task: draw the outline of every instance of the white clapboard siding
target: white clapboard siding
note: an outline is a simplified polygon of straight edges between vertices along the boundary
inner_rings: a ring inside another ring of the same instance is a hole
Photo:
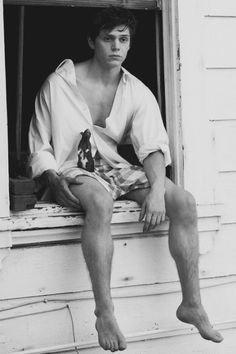
[[[230,223],[231,228],[235,228],[236,220],[236,153],[235,155],[236,147],[236,102],[235,98],[236,86],[236,44],[235,40],[236,26],[236,2],[229,0],[224,2],[218,1],[206,1],[205,16],[204,56],[206,84],[206,97],[208,118],[212,121],[212,136],[214,143],[214,151],[217,173],[218,171],[218,183],[216,187],[218,195],[224,206],[221,221],[222,224]]]
[[[207,199],[213,198],[213,202],[218,201],[223,203],[223,223],[227,220],[232,223],[235,218],[235,211],[234,192],[236,184],[232,176],[228,177],[225,175],[235,171],[236,164],[235,126],[236,116],[236,101],[235,97],[236,87],[236,43],[235,39],[236,27],[236,1],[232,0],[222,1],[216,0],[180,0],[179,5],[180,50],[181,72],[182,110],[185,171],[185,186],[192,191],[196,198],[203,203]],[[223,181],[227,182],[230,178],[230,186],[221,185]],[[230,189],[233,190],[230,196]]]
[[[211,130],[212,128],[207,115],[207,105],[205,91],[205,82],[204,47],[203,40],[205,35],[204,28],[204,1],[194,0],[182,0],[178,2],[179,6],[179,28],[180,60],[181,66],[180,70],[181,80],[181,104],[183,135],[184,161],[184,180],[185,188],[191,191],[199,203],[204,204],[216,202],[216,190],[215,181],[217,173],[213,157],[214,155],[213,145],[211,137]]]
[[[227,68],[222,69],[218,69],[206,69],[205,76],[205,90],[207,106],[208,119],[212,120],[223,119],[236,119],[236,102],[235,98],[236,86],[236,69]]]
[[[69,292],[84,291],[91,289],[90,283],[84,260],[82,255],[81,244],[72,242],[68,244],[34,247],[16,248],[11,250],[8,256],[4,261],[4,266],[0,274],[0,280],[1,284],[0,295],[1,299],[20,297],[35,296]],[[176,269],[173,261],[169,253],[167,236],[161,237],[145,237],[121,239],[116,239],[114,243],[115,248],[112,275],[112,287],[116,288],[118,287],[143,285],[174,281],[178,280]],[[201,252],[200,261],[200,277],[205,278],[236,274],[236,245],[234,232],[224,234],[216,232],[204,232],[200,233],[200,248]]]
[[[220,191],[222,196],[222,200],[224,203],[223,214],[221,218],[221,222],[222,224],[229,223],[235,223],[236,225],[236,186],[236,172],[228,172],[226,173],[219,173],[220,183],[221,190]]]
[[[228,329],[225,324],[222,332],[225,338],[225,342],[217,345],[203,340],[193,331],[177,330],[173,330],[165,332],[154,332],[142,333],[128,339],[128,347],[125,352],[128,354],[158,354],[170,354],[189,354],[193,353],[204,354],[231,354],[235,352],[235,328]],[[84,345],[78,345],[79,353],[88,354],[102,354],[105,352],[95,344],[91,344],[90,346]],[[55,353],[54,347],[48,346],[45,351],[41,350],[31,350],[23,352],[27,354],[46,354]],[[74,346],[71,342],[71,345],[61,345],[56,347],[57,349],[56,353],[75,354],[75,350],[65,351],[65,348],[74,348]],[[21,354],[22,352],[15,352],[15,354]],[[64,350],[59,350],[59,348],[64,348]]]
[[[214,133],[213,131],[214,136],[215,148],[217,164],[217,170],[220,172],[231,172],[236,171],[236,118],[235,120],[231,120],[215,121],[213,125]]]
[[[205,22],[204,20],[205,27],[204,29],[206,34],[203,40],[205,45],[204,50],[205,66],[208,68],[236,68],[236,42],[234,39],[234,35],[232,35],[236,33],[236,17],[205,17]]]
[[[203,0],[202,3],[202,5],[205,11],[205,15],[216,16],[220,17],[223,16],[236,16],[236,7],[235,0],[223,0],[225,1],[219,0]]]
[[[16,351],[55,345],[60,346],[76,341],[81,348],[90,349],[90,353],[96,353],[97,337],[94,325],[95,318],[93,314],[94,302],[89,296],[79,300],[79,294],[74,294],[65,294],[58,296],[53,295],[46,297],[7,301],[1,302],[1,308],[7,310],[0,312],[0,329],[6,352],[12,352],[12,347]],[[175,316],[175,311],[181,300],[180,289],[176,288],[175,284],[168,283],[161,285],[156,285],[154,292],[149,294],[149,287],[143,287],[147,290],[139,293],[139,288],[126,288],[122,294],[119,289],[113,293],[116,315],[123,332],[128,339],[129,347],[135,346],[134,342],[140,342],[145,339],[148,344],[143,349],[152,348],[152,340],[156,339],[155,345],[158,350],[162,338],[174,337],[177,343],[182,341],[178,341],[178,337],[188,336],[197,332],[192,326],[181,323]],[[233,305],[236,293],[236,278],[226,277],[213,281],[212,279],[206,280],[201,283],[203,303],[207,310],[212,322],[215,328],[236,329],[236,311]],[[197,334],[194,342],[207,350],[213,350],[214,345],[208,342],[204,343]],[[169,342],[168,340],[163,348],[168,348]],[[185,346],[180,347],[187,349],[185,340]],[[216,306],[219,302],[223,306]],[[227,344],[222,348],[227,348]],[[228,321],[225,321],[227,315]]]

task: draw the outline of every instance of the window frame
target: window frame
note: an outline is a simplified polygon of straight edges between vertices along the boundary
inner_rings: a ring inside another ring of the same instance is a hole
[[[182,142],[182,134],[180,104],[181,100],[180,89],[180,68],[179,55],[178,32],[178,4],[176,0],[155,1],[151,0],[147,0],[142,2],[129,0],[123,1],[113,0],[115,1],[103,1],[99,2],[94,0],[89,1],[79,0],[47,0],[30,0],[32,6],[41,4],[48,5],[52,4],[64,6],[66,4],[72,6],[74,2],[78,6],[106,6],[109,4],[122,4],[129,8],[150,9],[162,9],[164,60],[165,100],[167,130],[170,140],[170,147],[172,158],[172,162],[171,177],[176,184],[183,185],[183,165]],[[1,126],[0,133],[0,155],[2,166],[0,173],[0,217],[10,217],[9,205],[8,158],[7,122],[6,89],[5,57],[4,50],[3,6],[3,0],[0,0],[0,74],[3,79],[0,83],[0,116],[2,117],[0,122]],[[19,5],[29,4],[29,0],[4,0],[4,4]],[[157,62],[157,73],[160,68]],[[158,32],[156,37],[158,42],[158,36]],[[155,29],[158,31],[158,25]]]
[[[0,159],[1,163],[0,176],[0,217],[8,217],[10,212],[9,209],[9,192],[8,194],[9,186],[8,163],[8,147],[7,124],[7,114],[6,91],[6,82],[5,59],[4,34],[3,9],[3,4],[2,0],[0,0],[0,78],[1,76],[0,85],[0,128]]]
[[[130,9],[155,9],[159,8],[160,10],[162,4],[162,0],[147,0],[143,1],[137,0],[98,0],[100,1],[94,0],[3,0],[4,4],[15,5],[48,6],[63,6],[94,7],[105,7],[109,5],[119,6],[123,6]]]

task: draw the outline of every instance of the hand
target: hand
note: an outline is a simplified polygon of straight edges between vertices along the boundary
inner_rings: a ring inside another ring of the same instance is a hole
[[[142,221],[145,216],[143,231],[146,232],[150,231],[154,228],[159,224],[165,220],[166,211],[165,208],[164,191],[163,193],[155,191],[155,192],[150,190],[149,194],[146,197],[143,202],[140,214],[139,221]]]
[[[62,206],[76,208],[81,207],[81,205],[78,198],[70,191],[69,186],[71,184],[75,184],[79,185],[83,184],[76,179],[77,178],[72,178],[66,177],[62,174],[57,174],[56,171],[52,170],[46,170],[43,175],[55,201]]]

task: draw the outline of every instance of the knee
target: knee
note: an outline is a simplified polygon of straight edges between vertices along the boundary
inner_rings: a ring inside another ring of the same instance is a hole
[[[195,199],[192,194],[187,191],[183,190],[179,191],[181,192],[178,192],[175,205],[173,205],[172,212],[172,216],[180,221],[181,221],[186,224],[197,222],[196,221],[197,218],[196,203]]]
[[[103,193],[93,194],[91,193],[89,196],[89,202],[87,206],[86,215],[86,216],[94,222],[97,220],[100,224],[100,222],[106,223],[110,223],[112,217],[113,209],[113,200],[111,196],[107,193]]]

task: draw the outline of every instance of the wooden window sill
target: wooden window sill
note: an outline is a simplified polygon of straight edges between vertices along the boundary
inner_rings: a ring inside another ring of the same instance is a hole
[[[53,203],[46,203],[38,202],[34,209],[16,212],[11,212],[10,218],[1,218],[0,227],[1,234],[10,232],[12,239],[12,245],[18,245],[42,243],[58,242],[75,240],[79,240],[81,235],[81,230],[84,223],[84,215],[83,211],[77,211],[73,209],[65,208]],[[139,222],[140,207],[136,202],[130,201],[115,201],[111,226],[112,234],[114,238],[132,237],[154,236],[158,237],[167,235],[168,231],[169,223],[168,219],[145,236],[143,232],[143,222]],[[199,231],[214,231],[219,229],[220,222],[221,210],[219,205],[198,205]]]

